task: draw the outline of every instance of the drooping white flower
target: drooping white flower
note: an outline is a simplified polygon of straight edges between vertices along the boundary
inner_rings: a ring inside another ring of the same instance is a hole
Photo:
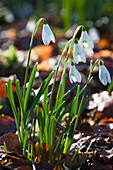
[[[84,49],[85,48],[93,49],[94,48],[94,44],[92,38],[88,35],[87,31],[82,31],[81,36],[79,42],[80,46]]]
[[[71,83],[75,82],[73,83],[79,82],[80,84],[81,80],[81,76],[77,69],[76,69],[74,65],[72,65],[69,72],[69,79]]]
[[[51,40],[54,44],[55,43],[55,39],[54,35],[52,31],[47,23],[47,22],[45,19],[44,22],[42,32],[42,40],[45,45],[49,45],[49,44]]]
[[[86,57],[84,52],[78,42],[75,42],[74,46],[73,57],[76,64],[78,64],[80,62],[84,62],[85,64],[86,60]]]
[[[107,83],[111,83],[111,79],[110,74],[106,67],[103,65],[102,61],[100,61],[99,70],[99,78],[101,82],[103,85],[107,85]]]

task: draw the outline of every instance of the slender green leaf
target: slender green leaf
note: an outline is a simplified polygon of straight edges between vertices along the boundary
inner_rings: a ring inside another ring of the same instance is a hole
[[[28,139],[30,132],[29,134],[29,130],[26,130],[25,132],[25,136],[23,142],[23,155],[26,156],[26,150]]]
[[[63,137],[64,133],[64,129],[63,132],[62,132],[57,144],[56,148],[55,148],[53,160],[52,164],[54,165],[55,159],[58,153],[59,150],[60,152],[60,148]]]
[[[53,139],[55,134],[54,133],[54,124],[55,118],[51,116],[50,118],[49,131],[49,147],[50,159],[50,163],[52,166],[52,157],[53,143]]]
[[[71,170],[71,168],[75,159],[76,156],[79,150],[78,147],[77,149],[73,156],[71,160],[71,162],[69,166],[69,170]]]
[[[74,118],[76,116],[78,107],[78,104],[80,93],[79,94],[80,86],[78,85],[76,96],[76,98],[75,103],[71,106],[74,107]]]
[[[65,139],[63,139],[62,144],[60,148],[60,149],[57,159],[58,157],[56,164],[56,170],[58,170],[58,166],[61,159],[61,153],[63,153],[64,143],[65,145]]]
[[[7,143],[3,142],[6,155],[8,153],[6,144]]]
[[[53,72],[51,72],[47,79],[48,80],[46,80],[43,82],[41,87],[33,103],[32,104],[32,105],[29,112],[28,113],[26,119],[26,125],[27,125],[29,121],[33,111],[36,105],[39,101],[40,98],[49,84],[50,81],[53,75]]]
[[[18,133],[19,140],[21,143],[22,138],[21,140],[20,133],[19,124],[18,120],[18,116],[15,104],[13,94],[12,87],[12,83],[10,78],[7,85],[6,83],[6,91],[11,105],[15,119]]]
[[[23,96],[23,100],[24,102],[25,94],[26,86],[28,74],[29,66],[30,58],[32,46],[33,42],[34,36],[40,23],[44,18],[40,18],[36,24],[34,29],[32,35],[30,43],[29,52],[28,57],[26,70],[25,74],[24,85]]]
[[[81,167],[85,159],[86,155],[90,148],[92,144],[92,142],[91,142],[88,147],[85,154],[84,155],[84,156],[78,169],[79,170],[80,170]]]
[[[26,112],[26,110],[29,99],[32,88],[35,77],[36,71],[37,71],[37,67],[38,63],[36,63],[31,74],[29,82],[26,93],[24,101],[24,112]]]

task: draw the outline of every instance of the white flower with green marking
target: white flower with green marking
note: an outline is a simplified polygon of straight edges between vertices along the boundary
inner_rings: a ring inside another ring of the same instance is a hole
[[[84,62],[85,63],[86,62],[86,58],[85,54],[83,50],[79,44],[77,40],[75,40],[74,48],[73,55],[74,60],[77,65],[79,62]]]
[[[54,44],[55,42],[55,37],[52,31],[47,23],[47,22],[45,19],[44,22],[42,32],[42,40],[45,45],[49,45],[50,43],[51,40]]]
[[[102,84],[106,86],[108,84],[106,83],[111,83],[111,79],[110,74],[106,67],[103,65],[102,61],[100,61],[99,70],[99,78]]]
[[[86,49],[93,49],[94,48],[94,44],[92,38],[88,35],[87,31],[82,31],[81,36],[79,42],[79,43],[81,47],[81,48]]]
[[[69,72],[69,79],[71,83],[75,82],[73,83],[79,82],[80,84],[81,80],[81,76],[77,69],[76,69],[74,65],[72,65]]]

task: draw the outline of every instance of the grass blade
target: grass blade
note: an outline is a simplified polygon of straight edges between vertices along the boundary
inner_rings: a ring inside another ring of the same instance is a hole
[[[31,74],[29,82],[25,96],[24,103],[24,112],[26,112],[26,110],[29,99],[32,88],[35,77],[36,71],[37,71],[37,67],[38,63],[36,63]]]
[[[28,113],[26,119],[26,125],[29,123],[30,119],[31,116],[35,107],[38,103],[40,99],[40,98],[49,84],[50,81],[53,75],[53,72],[51,72],[47,79],[48,80],[46,80],[43,82],[41,87],[33,103],[32,104],[32,105],[29,112]]]

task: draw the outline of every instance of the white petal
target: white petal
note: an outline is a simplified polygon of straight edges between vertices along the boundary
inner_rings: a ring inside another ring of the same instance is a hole
[[[71,75],[71,70],[70,68],[69,75],[69,79],[71,83],[73,83]]]
[[[79,82],[80,84],[81,80],[81,76],[77,69],[76,70],[75,66],[73,66],[73,72],[75,79],[76,77],[77,82]]]
[[[86,57],[84,52],[80,46],[79,44],[79,48],[80,60],[85,63],[86,61]]]
[[[84,62],[85,64],[86,60],[86,57],[84,52],[79,44],[74,44],[73,58],[74,58],[76,64],[78,64],[80,62]]]
[[[42,40],[45,45],[48,45],[50,42],[50,38],[49,37],[47,24],[43,24],[42,36]]]
[[[82,31],[81,36],[79,42],[80,46],[83,48],[89,48],[93,49],[94,48],[94,44],[92,39],[88,34],[86,31]]]
[[[108,76],[108,83],[111,83],[111,78],[109,73]]]
[[[55,43],[55,38],[53,33],[48,24],[45,25],[47,25],[49,34],[51,38],[51,41]]]
[[[105,73],[103,68],[103,64],[102,67],[100,64],[99,69],[99,78],[102,84],[105,85],[107,84],[107,80],[105,78]]]
[[[55,38],[53,33],[50,28],[48,24],[43,24],[42,36],[42,40],[45,45],[49,45],[50,41],[51,41],[55,43]]]
[[[51,32],[51,40],[54,44],[55,42],[55,37],[52,31]]]
[[[71,79],[72,79],[75,84],[77,81],[76,77],[72,76],[71,75]]]
[[[109,72],[105,66],[104,65],[100,65],[99,68],[99,78],[103,85],[107,85],[107,82],[111,83],[111,78]]]
[[[69,79],[71,83],[75,82],[73,83],[79,82],[80,84],[81,80],[81,76],[77,69],[76,69],[74,65],[72,66],[71,67],[69,73]]]
[[[88,48],[88,43],[87,42],[83,42],[83,46],[86,48]]]
[[[79,62],[78,55],[78,50],[76,44],[74,44],[74,46],[73,57],[76,64],[80,63]]]
[[[100,69],[99,74],[99,78],[102,84],[106,86],[107,84],[107,80],[104,73],[103,74],[102,69]]]

